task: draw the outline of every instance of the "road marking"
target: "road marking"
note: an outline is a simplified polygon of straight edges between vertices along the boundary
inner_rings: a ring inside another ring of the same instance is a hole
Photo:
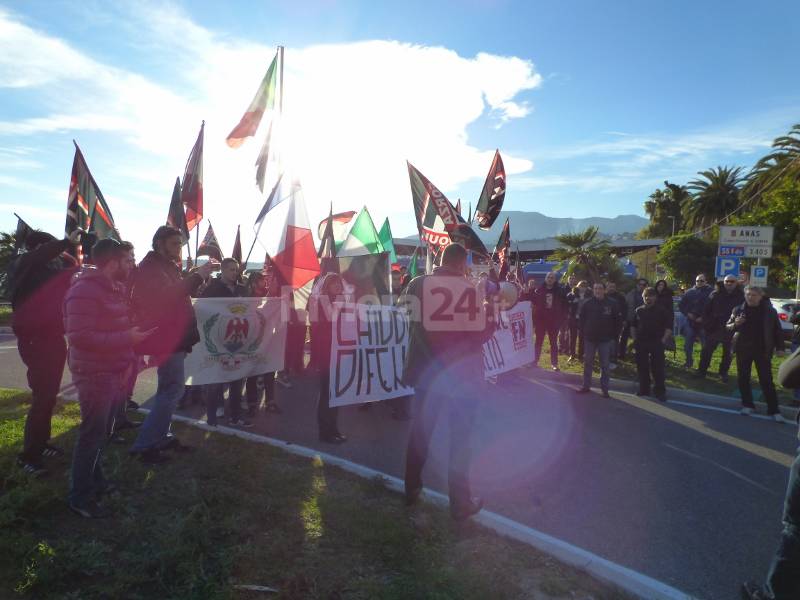
[[[483,510],[473,520],[503,536],[514,539],[552,556],[561,561],[586,571],[598,578],[637,596],[651,600],[694,600],[692,596],[638,572],[603,558],[586,550],[490,511]],[[215,432],[277,447],[291,453],[315,460],[319,460],[367,479],[381,478],[388,489],[400,493],[404,493],[404,483],[401,479],[340,457],[285,441],[220,425],[214,428],[210,427],[203,421],[180,415],[173,415],[172,419],[209,432]],[[448,505],[448,496],[425,487],[421,496],[429,502],[440,505]],[[147,414],[150,410],[141,408],[139,412]]]
[[[688,428],[696,432],[745,451],[767,460],[788,468],[793,464],[794,457],[789,455],[734,436],[717,431],[711,428],[703,421],[697,418],[686,415],[663,404],[641,398],[633,394],[614,391],[612,397],[619,401]],[[720,410],[716,407],[709,407],[698,405],[698,408]],[[569,384],[558,382],[554,384],[572,388]],[[537,383],[535,379],[523,375],[526,380]]]
[[[741,480],[746,482],[764,491],[773,496],[782,497],[782,494],[778,494],[766,487],[743,475],[713,460],[680,448],[667,443],[663,443],[661,444],[673,450],[701,461],[711,464]]]

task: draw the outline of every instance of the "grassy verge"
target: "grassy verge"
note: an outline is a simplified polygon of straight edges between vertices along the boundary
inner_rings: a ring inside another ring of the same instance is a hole
[[[0,308],[0,326],[10,326],[11,324],[12,310],[10,305],[2,305]]]
[[[170,464],[151,469],[128,457],[125,446],[112,446],[105,457],[106,475],[120,485],[120,493],[109,501],[117,516],[109,520],[89,521],[70,515],[64,504],[68,478],[68,460],[51,463],[53,473],[45,480],[26,480],[12,464],[22,436],[26,397],[13,389],[0,391],[0,597],[57,598],[371,598],[584,598],[605,599],[625,597],[585,575],[529,548],[481,530],[473,524],[453,525],[444,510],[425,505],[405,510],[398,495],[387,491],[380,481],[366,481],[315,460],[296,457],[271,447],[185,427],[176,427],[182,439],[198,448],[194,454],[177,456]],[[80,417],[77,405],[59,407],[52,423],[55,443],[71,449]],[[261,585],[279,590],[275,595],[238,589],[236,585]]]
[[[676,341],[677,352],[667,351],[666,356],[666,385],[670,387],[739,398],[737,383],[738,373],[734,356],[729,372],[729,383],[723,383],[718,376],[722,352],[719,346],[715,352],[706,378],[700,379],[693,376],[700,361],[700,346],[697,342],[694,347],[693,360],[694,369],[690,370],[684,369],[685,355],[683,348],[684,342],[683,336],[677,336]],[[638,381],[633,353],[629,352],[625,360],[617,361],[617,367],[612,374],[614,379]],[[559,359],[559,366],[563,372],[582,374],[583,364],[577,361],[568,364],[567,357],[562,355]],[[796,405],[791,392],[776,385],[780,404],[791,406]],[[539,366],[549,366],[549,341],[545,339]],[[762,400],[755,369],[752,370],[752,383],[755,400]],[[784,358],[772,357],[773,376],[777,378],[777,370]]]

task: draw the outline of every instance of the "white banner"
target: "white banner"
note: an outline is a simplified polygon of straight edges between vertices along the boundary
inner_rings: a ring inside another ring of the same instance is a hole
[[[281,298],[209,298],[205,299],[192,299],[201,339],[187,356],[184,365],[187,385],[197,385],[228,382],[255,375],[282,370],[284,366],[287,324],[285,317],[288,313],[282,307]]]
[[[407,317],[404,310],[391,306],[335,303],[333,307],[332,328],[332,345],[330,363],[330,406],[335,407],[389,399],[413,394],[413,389],[402,384],[404,358],[407,351],[409,330]]]
[[[533,362],[532,310],[530,301],[516,303],[509,311],[501,311],[496,331],[492,338],[484,344],[483,351],[485,374],[487,378],[507,372]]]

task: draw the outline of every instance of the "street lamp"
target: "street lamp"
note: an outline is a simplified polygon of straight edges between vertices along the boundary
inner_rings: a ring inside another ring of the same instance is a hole
[[[672,234],[673,238],[675,234],[675,225],[676,217],[674,216],[668,216],[672,221]]]

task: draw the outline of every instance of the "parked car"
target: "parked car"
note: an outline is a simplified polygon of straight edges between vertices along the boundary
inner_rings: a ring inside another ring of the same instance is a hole
[[[791,318],[796,310],[800,310],[800,300],[792,299],[771,299],[772,306],[777,311],[782,327],[784,334],[787,338],[791,338],[793,332],[794,326],[791,322]]]

